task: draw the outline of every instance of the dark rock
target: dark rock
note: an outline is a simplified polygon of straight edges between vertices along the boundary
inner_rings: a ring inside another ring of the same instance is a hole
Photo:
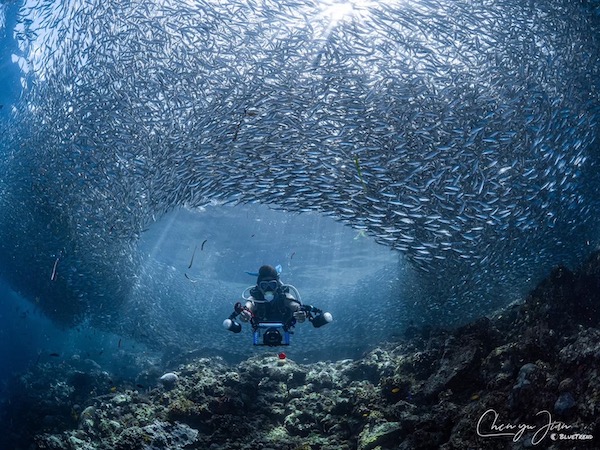
[[[571,378],[566,378],[560,382],[558,386],[558,391],[562,393],[566,391],[572,390],[575,384],[573,379]]]
[[[546,377],[542,369],[535,364],[529,363],[522,366],[519,371],[516,383],[512,388],[509,399],[509,405],[511,409],[526,409],[530,406],[543,388]]]
[[[566,414],[572,410],[576,406],[576,402],[571,393],[569,392],[562,392],[554,404],[554,410],[558,415],[562,416]]]
[[[510,343],[498,347],[492,350],[484,359],[481,366],[481,371],[482,379],[488,389],[495,389],[504,387],[513,382],[518,372],[518,368],[522,365],[525,352],[522,351],[519,344],[515,343]]]
[[[567,365],[571,365],[589,364],[593,365],[600,362],[600,329],[590,328],[588,329],[584,329],[577,333],[574,341],[560,350],[558,355],[561,363]]]
[[[416,380],[427,380],[438,366],[442,353],[441,349],[437,348],[422,351],[418,351],[408,355],[401,361],[400,360],[401,371],[410,373]]]
[[[383,423],[370,424],[360,433],[358,441],[358,450],[371,450],[377,447],[387,447],[395,445],[398,441],[402,433],[402,428],[400,424],[395,422],[381,422]]]
[[[424,393],[427,398],[431,398],[435,397],[444,390],[449,389],[456,391],[463,392],[467,390],[471,391],[478,388],[481,383],[480,376],[478,368],[484,355],[483,346],[481,342],[470,337],[468,337],[459,342],[455,341],[447,342],[436,372],[430,376],[425,385],[424,389]]]

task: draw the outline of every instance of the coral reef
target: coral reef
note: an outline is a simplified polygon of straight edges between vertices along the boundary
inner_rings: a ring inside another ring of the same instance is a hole
[[[107,374],[96,368],[83,372],[70,365],[41,365],[14,381],[12,407],[5,404],[3,421],[13,420],[12,434],[4,438],[10,447],[66,450],[151,449],[374,450],[404,449],[527,448],[540,443],[542,448],[597,448],[600,435],[600,254],[594,254],[576,273],[559,267],[521,303],[454,330],[408,329],[403,340],[385,343],[356,360],[302,364],[278,357],[275,352],[252,357],[233,367],[218,357],[195,359],[176,368],[170,383],[160,383],[158,374],[155,385],[148,388],[123,384],[114,386]]]

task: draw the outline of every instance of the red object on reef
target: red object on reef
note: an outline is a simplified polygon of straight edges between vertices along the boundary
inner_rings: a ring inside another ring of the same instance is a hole
[[[284,352],[280,352],[278,355],[279,359],[281,360],[285,360],[286,358],[286,354]]]

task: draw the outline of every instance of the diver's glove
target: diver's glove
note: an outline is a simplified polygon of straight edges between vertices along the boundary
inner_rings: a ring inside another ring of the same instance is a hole
[[[297,322],[300,323],[304,322],[306,319],[307,315],[305,311],[297,311],[293,313],[294,320],[295,318]]]
[[[248,322],[252,318],[252,314],[250,310],[245,309],[243,310],[242,310],[239,316],[240,320],[244,322]]]
[[[237,302],[234,306],[234,312],[230,318],[231,319],[233,319],[239,315],[240,320],[244,322],[248,322],[252,317],[252,312],[242,305],[241,302]]]

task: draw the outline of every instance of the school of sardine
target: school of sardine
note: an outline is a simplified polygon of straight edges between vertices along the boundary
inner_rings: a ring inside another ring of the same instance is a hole
[[[136,282],[135,240],[148,225],[175,206],[197,207],[210,202],[261,202],[291,212],[317,211],[360,229],[380,243],[401,252],[452,299],[499,286],[510,292],[512,278],[548,271],[552,264],[576,261],[598,243],[598,120],[600,116],[600,19],[597,3],[567,0],[339,0],[131,0],[25,0],[14,33],[20,48],[16,58],[23,71],[23,93],[2,133],[0,189],[3,273],[32,297],[45,292],[48,314],[66,322],[92,314],[111,314],[118,299],[127,297]],[[70,297],[70,309],[52,307]],[[49,274],[31,281],[31,272]]]

